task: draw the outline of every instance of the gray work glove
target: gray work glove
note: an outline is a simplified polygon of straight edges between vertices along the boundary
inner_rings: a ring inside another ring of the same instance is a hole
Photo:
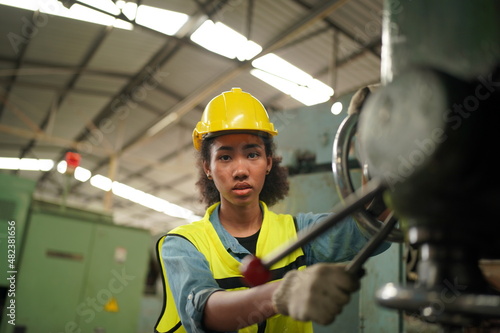
[[[360,285],[359,278],[348,273],[345,269],[346,264],[317,263],[301,271],[294,270],[287,273],[274,293],[272,298],[273,304],[278,313],[289,316],[296,320],[303,321],[313,321],[319,324],[324,325],[332,323],[337,315],[341,313],[343,306],[349,302],[351,293],[359,289]]]

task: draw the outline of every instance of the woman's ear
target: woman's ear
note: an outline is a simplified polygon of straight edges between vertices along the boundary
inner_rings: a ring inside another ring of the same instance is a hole
[[[272,168],[273,163],[272,158],[273,157],[268,156],[267,159],[267,168],[268,172],[266,173],[270,173],[269,172]]]
[[[210,167],[209,162],[205,161],[203,161],[203,169],[205,174],[208,175],[210,174]]]

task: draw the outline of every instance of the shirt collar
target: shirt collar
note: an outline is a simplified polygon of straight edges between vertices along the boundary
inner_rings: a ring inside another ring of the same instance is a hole
[[[249,254],[248,250],[241,245],[222,225],[220,221],[219,216],[220,202],[212,211],[209,217],[209,219],[217,233],[222,243],[228,252],[238,254]],[[260,202],[261,208],[265,213],[265,207],[264,209],[263,204],[264,203]]]

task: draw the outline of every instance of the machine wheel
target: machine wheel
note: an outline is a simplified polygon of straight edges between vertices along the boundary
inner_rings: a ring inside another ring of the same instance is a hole
[[[349,153],[353,139],[356,133],[359,114],[353,114],[348,116],[340,125],[333,143],[332,167],[334,178],[339,196],[343,200],[355,192],[349,167]],[[370,204],[366,210],[359,210],[352,215],[366,231],[373,235],[382,227],[383,223],[376,218],[387,208],[383,200],[382,196],[377,196]],[[399,228],[394,228],[387,237],[388,241],[400,243],[404,241],[403,233]],[[370,179],[368,168],[366,165],[361,165],[362,171],[366,179]]]

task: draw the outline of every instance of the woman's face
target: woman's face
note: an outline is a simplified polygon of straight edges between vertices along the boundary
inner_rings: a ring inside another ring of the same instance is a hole
[[[204,171],[211,176],[221,196],[221,203],[225,202],[240,206],[258,202],[260,193],[263,187],[265,180],[267,171],[271,169],[272,163],[272,158],[266,156],[264,142],[259,136],[251,134],[227,134],[215,138],[210,148],[210,161],[204,163]]]

